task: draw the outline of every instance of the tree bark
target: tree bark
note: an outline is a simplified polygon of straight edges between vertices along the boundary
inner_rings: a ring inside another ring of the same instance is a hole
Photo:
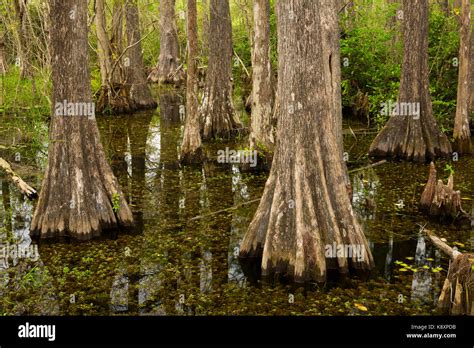
[[[121,33],[122,29],[119,25],[120,20],[119,18],[120,14],[116,6],[115,19],[113,46],[106,30],[107,26],[105,12],[105,0],[95,0],[95,20],[98,45],[97,49],[101,78],[101,88],[98,99],[97,110],[100,114],[108,111],[120,113],[132,111],[129,98],[129,92],[124,83],[122,65],[116,61],[119,52],[114,50],[119,48],[119,40],[121,40]],[[122,7],[121,3],[114,5]]]
[[[469,113],[471,117],[471,121],[474,116],[474,71],[473,73],[474,67],[474,25],[471,24],[472,27],[470,31],[470,59],[469,63],[470,79],[469,97],[470,101]],[[471,18],[472,20],[472,15]]]
[[[437,181],[437,172],[434,163],[431,162],[430,167],[429,178],[422,194],[420,202],[421,210],[425,211],[428,215],[455,218],[468,215],[463,211],[461,204],[461,191],[454,191],[454,178],[452,174],[448,177],[448,183],[445,185],[441,179]]]
[[[4,38],[2,37],[0,37],[0,74],[5,74],[7,71],[7,64],[5,56],[5,45]]]
[[[126,0],[126,28],[128,47],[130,47],[127,52],[129,65],[126,68],[127,83],[129,92],[130,103],[133,109],[134,110],[155,109],[157,105],[152,96],[147,84],[147,80],[144,67],[142,49],[140,41],[141,39],[139,19],[139,14],[136,0]]]
[[[112,57],[118,57],[122,53],[123,49],[123,25],[124,19],[123,0],[114,0],[113,4],[111,36],[110,41],[110,45],[111,53]],[[123,64],[117,64],[112,74],[112,80],[114,84],[121,84],[125,79],[125,75],[124,68]]]
[[[198,83],[197,69],[198,47],[197,16],[197,9],[196,0],[187,0],[188,10],[187,22],[188,42],[188,60],[186,96],[186,111],[187,111],[185,127],[181,149],[180,159],[184,163],[200,163],[202,156],[201,141],[199,120],[198,107],[198,99],[197,95]]]
[[[203,0],[201,1],[202,5],[202,48],[203,56],[207,56],[208,55],[209,47],[209,32],[210,28],[209,19],[209,11],[208,0]]]
[[[457,103],[453,138],[454,136],[454,144],[453,149],[460,154],[470,154],[472,150],[470,128],[469,124],[470,90],[470,82],[473,66],[470,67],[470,57],[471,7],[470,0],[462,0],[460,36],[459,65]]]
[[[180,66],[180,53],[178,37],[178,32],[176,24],[175,5],[175,0],[160,0],[160,52],[157,65],[152,71],[148,77],[149,80],[155,83],[181,83],[182,75],[178,70]]]
[[[250,148],[258,149],[264,153],[269,153],[273,152],[274,144],[273,109],[273,97],[271,61],[270,42],[270,4],[269,0],[254,0],[253,8],[254,28],[254,45],[252,55],[252,111],[250,137]]]
[[[277,3],[279,72],[277,98],[278,134],[272,167],[260,204],[241,245],[241,257],[262,257],[262,275],[267,276],[275,273],[284,274],[296,281],[325,281],[328,270],[332,269],[342,276],[346,275],[352,270],[367,272],[373,267],[373,259],[362,229],[352,208],[346,187],[346,174],[340,146],[342,142],[342,130],[334,130],[336,124],[340,125],[341,102],[337,87],[340,83],[340,70],[333,67],[339,66],[338,44],[333,39],[339,35],[335,1],[321,1],[289,0]],[[354,255],[327,255],[326,247],[334,244],[341,246],[360,247],[360,259]]]
[[[105,7],[105,0],[96,0],[95,5],[95,20],[97,36],[98,43],[97,52],[99,61],[101,78],[101,84],[103,87],[108,85],[108,76],[112,69],[112,64],[110,58],[111,54],[111,50],[110,43],[106,30]]]
[[[18,55],[20,66],[20,79],[32,78],[32,73],[30,63],[30,58],[28,42],[28,37],[26,25],[26,11],[28,11],[27,6],[27,0],[14,0],[14,5],[16,16],[18,23],[18,51],[19,49]]]
[[[451,260],[447,276],[440,294],[437,306],[442,312],[443,315],[474,315],[474,294],[472,285],[474,281],[474,268],[473,261],[474,253],[469,253],[463,254],[451,247],[443,241],[431,231],[425,230],[426,233],[433,245],[449,256]]]
[[[398,101],[398,105],[408,105],[412,106],[405,113],[401,112],[391,116],[387,123],[370,146],[369,155],[376,157],[392,157],[421,162],[439,157],[444,157],[451,154],[451,147],[447,138],[438,128],[436,121],[433,115],[429,86],[428,49],[428,0],[403,0],[404,24],[404,56]],[[419,113],[414,113],[417,107]]]
[[[38,203],[31,224],[31,236],[44,238],[66,236],[82,240],[89,239],[105,230],[112,230],[122,227],[130,227],[133,223],[132,214],[121,192],[118,184],[106,159],[95,118],[83,111],[73,116],[64,116],[57,107],[57,103],[92,103],[88,57],[87,2],[80,0],[50,0],[52,30],[51,34],[53,95],[48,162]]]
[[[232,26],[230,14],[229,0],[210,0],[209,60],[204,93],[200,110],[201,124],[203,139],[207,139],[219,137],[231,137],[242,125],[238,117],[235,113],[232,98],[232,58],[233,54],[232,41]]]

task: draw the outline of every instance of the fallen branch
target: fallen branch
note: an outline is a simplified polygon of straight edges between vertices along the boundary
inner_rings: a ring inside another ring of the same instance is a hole
[[[250,74],[244,63],[238,55],[234,49],[234,54],[243,68],[247,76],[250,77]]]
[[[18,189],[31,200],[35,198],[37,198],[38,195],[36,190],[24,182],[12,169],[9,163],[3,159],[1,157],[0,159],[0,169],[6,173],[11,182],[15,184]]]
[[[424,231],[429,238],[433,245],[435,246],[442,251],[452,259],[454,259],[458,254],[459,256],[460,252],[453,248],[443,241],[431,231],[429,230],[424,230]]]
[[[474,315],[474,296],[473,292],[474,276],[473,266],[474,254],[468,253],[462,253],[451,247],[432,232],[428,230],[423,230],[435,246],[449,256],[451,260],[447,276],[440,294],[438,302],[438,308],[442,310],[443,314],[460,315]]]
[[[231,210],[233,210],[237,209],[242,206],[256,202],[260,201],[262,199],[260,198],[249,201],[245,202],[244,202],[235,206],[217,211],[210,213],[197,216],[190,219],[187,221],[193,221],[201,219],[205,217],[211,216],[214,215]]]
[[[347,173],[351,173],[355,172],[360,171],[371,168],[381,165],[387,162],[387,160],[382,160],[377,162],[364,167],[351,170]]]

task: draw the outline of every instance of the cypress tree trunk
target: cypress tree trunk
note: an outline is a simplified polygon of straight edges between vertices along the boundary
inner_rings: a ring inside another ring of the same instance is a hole
[[[129,65],[126,69],[127,80],[130,102],[134,110],[152,109],[158,107],[152,96],[147,84],[147,80],[144,69],[142,49],[140,42],[141,38],[139,20],[139,14],[136,0],[127,0],[125,5],[126,11],[126,30],[128,46],[130,47],[128,51]]]
[[[200,131],[198,110],[197,85],[197,69],[198,43],[197,20],[197,11],[196,0],[188,0],[188,16],[187,21],[188,43],[189,50],[188,55],[187,85],[186,92],[186,108],[187,112],[184,135],[182,140],[180,158],[183,163],[193,163],[200,162],[202,155]]]
[[[178,37],[178,32],[176,24],[175,5],[175,0],[160,0],[160,15],[159,19],[160,35],[160,52],[157,65],[152,71],[148,77],[149,80],[155,83],[180,83],[183,75],[178,71],[180,64],[180,53]]]
[[[472,26],[470,33],[470,60],[469,64],[470,76],[470,82],[469,96],[470,102],[469,113],[471,117],[474,117],[474,71],[473,73],[474,65],[474,25],[470,25]],[[471,18],[472,20],[472,15]]]
[[[340,83],[340,69],[334,69],[339,63],[339,51],[334,39],[339,35],[335,1],[323,1],[288,0],[277,2],[279,73],[277,97],[278,134],[272,167],[260,204],[241,245],[241,257],[262,257],[262,275],[270,275],[275,272],[286,275],[296,281],[325,281],[328,270],[333,269],[341,275],[347,275],[351,269],[366,271],[373,267],[373,259],[363,232],[352,208],[346,186],[346,171],[341,152],[342,131],[333,129],[340,124],[341,106],[341,96],[337,87]],[[359,249],[360,254],[327,254],[327,247],[334,245]]]
[[[27,0],[14,0],[14,5],[16,16],[18,23],[18,57],[16,57],[20,59],[20,79],[32,78],[32,73],[30,63],[30,58],[28,42],[28,37],[26,25],[26,12],[28,11],[27,6]]]
[[[443,156],[451,155],[451,147],[447,138],[439,129],[433,115],[429,86],[428,51],[428,0],[403,0],[404,24],[404,56],[398,101],[399,111],[389,109],[391,117],[370,146],[369,155],[376,157],[390,157],[399,158],[421,162]]]
[[[254,0],[253,8],[254,26],[254,45],[252,55],[252,111],[250,137],[250,148],[258,148],[264,152],[272,152],[274,147],[273,124],[272,114],[273,104],[273,98],[272,77],[270,51],[270,4],[269,0]]]
[[[471,14],[471,7],[470,0],[462,0],[460,39],[459,61],[460,59],[458,80],[457,103],[454,130],[454,150],[460,154],[469,154],[472,150],[469,123],[470,83],[471,76],[474,66],[470,65],[470,36]]]
[[[0,37],[0,74],[5,74],[7,71],[7,64],[5,56],[5,47],[4,38],[2,37]]]
[[[209,48],[209,26],[210,28],[209,19],[209,11],[208,2],[207,0],[203,0],[201,1],[202,5],[202,49],[203,55],[207,56]]]
[[[229,137],[237,130],[242,127],[240,121],[235,113],[232,98],[232,58],[233,54],[232,41],[232,26],[230,14],[229,0],[210,0],[209,62],[205,88],[202,102],[200,110],[203,139],[208,139],[218,137]]]
[[[52,30],[51,35],[53,95],[48,162],[38,203],[31,224],[31,235],[43,238],[65,236],[83,240],[99,235],[103,230],[131,226],[133,222],[132,214],[121,192],[118,184],[107,161],[100,139],[96,121],[91,112],[86,114],[84,107],[92,104],[88,63],[88,49],[87,2],[80,0],[50,0]],[[75,106],[82,105],[82,110],[72,115],[64,116],[57,104],[65,101]]]
[[[129,98],[129,91],[126,87],[123,75],[123,68],[121,62],[117,62],[116,59],[121,52],[115,50],[120,48],[121,34],[122,28],[120,20],[122,3],[116,3],[114,16],[115,20],[115,25],[113,25],[113,46],[106,31],[107,25],[105,11],[105,0],[95,0],[95,20],[98,45],[97,49],[101,78],[101,89],[98,97],[97,110],[100,114],[108,110],[109,111],[121,113],[132,111]]]
[[[123,50],[123,25],[124,19],[123,0],[114,0],[113,4],[111,36],[110,41],[110,48],[112,56],[116,57],[120,56]],[[121,84],[125,79],[125,75],[124,68],[123,64],[118,63],[115,68],[112,74],[112,80],[114,84]]]

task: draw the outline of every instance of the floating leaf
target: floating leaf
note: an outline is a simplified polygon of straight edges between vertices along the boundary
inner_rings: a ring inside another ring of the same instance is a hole
[[[399,271],[404,272],[408,271],[407,270],[406,268],[402,268],[400,269],[399,270]]]
[[[407,260],[412,260],[415,258],[413,257],[406,257]]]
[[[356,303],[354,304],[356,308],[362,311],[366,311],[369,309],[363,305]]]

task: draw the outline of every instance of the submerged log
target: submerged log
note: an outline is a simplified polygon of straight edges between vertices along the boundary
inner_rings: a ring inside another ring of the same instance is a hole
[[[433,244],[451,258],[450,267],[438,300],[438,307],[443,314],[458,315],[474,315],[474,295],[473,291],[474,277],[473,265],[474,259],[474,254],[470,253],[463,254],[451,247],[429,230],[425,230],[425,232]]]
[[[443,217],[445,216],[453,218],[459,217],[460,215],[468,217],[468,214],[461,208],[461,195],[460,191],[454,191],[454,178],[452,174],[449,176],[447,184],[445,185],[442,180],[437,180],[437,172],[434,163],[431,161],[429,176],[428,180],[421,197],[420,203],[421,209],[431,216],[438,216]]]
[[[0,170],[1,170],[7,174],[7,176],[12,183],[25,195],[31,200],[35,198],[37,198],[37,191],[33,188],[24,182],[12,169],[9,163],[3,159],[1,157],[0,160]]]

